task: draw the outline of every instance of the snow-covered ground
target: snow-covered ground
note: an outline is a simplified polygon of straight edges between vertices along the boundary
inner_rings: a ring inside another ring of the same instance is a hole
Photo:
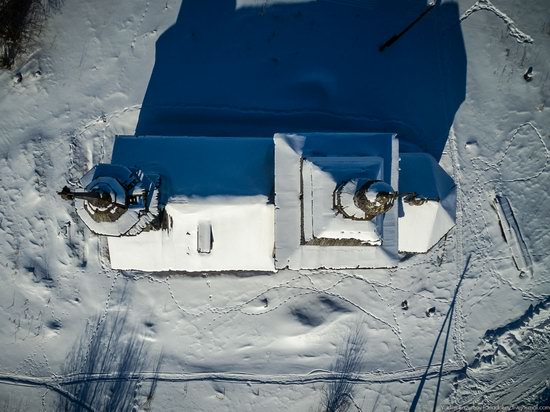
[[[47,22],[38,47],[20,59],[15,70],[0,73],[0,410],[54,410],[66,404],[97,410],[131,404],[138,410],[320,410],[336,386],[351,382],[348,410],[427,410],[476,406],[548,404],[550,259],[549,101],[550,27],[546,1],[478,0],[443,1],[402,38],[381,54],[377,46],[411,22],[427,6],[424,0],[214,1],[68,1]],[[110,160],[114,135],[140,134],[271,135],[275,127],[280,131],[397,131],[413,146],[434,154],[457,183],[457,226],[427,254],[404,256],[396,270],[330,270],[186,275],[174,273],[160,275],[111,270],[106,259],[106,242],[91,234],[77,218],[72,205],[55,194],[68,182],[73,183],[96,162]],[[533,80],[527,83],[522,75],[533,66]],[[129,398],[115,399],[107,394],[110,389]],[[496,195],[510,206],[498,210]],[[353,360],[343,373],[341,357]]]

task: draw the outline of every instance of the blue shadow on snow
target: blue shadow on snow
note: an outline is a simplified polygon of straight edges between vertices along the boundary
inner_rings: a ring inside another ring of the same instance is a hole
[[[400,134],[402,151],[413,148],[431,153],[436,159],[440,158],[455,114],[464,99],[466,80],[466,59],[457,6],[454,2],[441,2],[398,41],[382,53],[379,46],[404,28],[426,8],[426,0],[317,1],[261,7],[236,8],[235,1],[215,0],[184,0],[176,23],[159,38],[156,45],[156,61],[143,103],[135,135],[247,136],[270,137],[276,132],[396,132]]]

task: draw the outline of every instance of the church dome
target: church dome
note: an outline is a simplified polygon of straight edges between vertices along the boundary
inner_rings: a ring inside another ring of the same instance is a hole
[[[335,192],[335,208],[339,212],[346,218],[357,220],[372,220],[377,216],[385,213],[392,208],[394,202],[398,195],[388,183],[377,180],[351,179],[338,186]]]

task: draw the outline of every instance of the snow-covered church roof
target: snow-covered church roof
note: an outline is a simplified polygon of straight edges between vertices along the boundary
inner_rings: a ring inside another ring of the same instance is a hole
[[[399,141],[394,133],[308,133],[304,134],[277,134],[272,138],[196,137],[138,137],[120,136],[116,138],[111,165],[99,165],[81,180],[87,191],[100,190],[102,194],[74,193],[78,213],[94,232],[108,236],[109,254],[112,268],[152,271],[274,271],[278,269],[353,268],[379,268],[397,266],[401,252],[425,253],[450,230],[455,223],[456,191],[453,181],[430,155],[422,153],[399,153]],[[106,223],[94,215],[97,211],[106,214],[99,206],[121,212]],[[144,193],[154,190],[154,202]],[[150,224],[150,218],[155,218],[155,225]]]
[[[421,153],[401,153],[400,158],[400,173],[399,190],[402,194],[415,192],[418,198],[423,199],[423,203],[418,206],[400,199],[399,228],[399,252],[425,253],[442,238],[455,225],[456,215],[456,187],[453,180],[429,154]]]
[[[275,134],[275,259],[277,268],[349,268],[360,267],[367,268],[395,266],[398,260],[397,207],[371,220],[356,220],[345,218],[334,209],[335,193],[341,184],[358,179],[381,181],[396,189],[398,183],[398,143],[395,134],[357,133],[334,134],[315,133],[311,134]]]
[[[112,157],[112,163],[132,165],[148,173],[161,175],[161,200],[164,205],[162,230],[144,232],[134,237],[112,237],[108,240],[112,268],[154,271],[234,271],[239,270],[274,271],[273,255],[274,233],[273,176],[273,144],[269,138],[181,137],[145,137],[117,136]]]

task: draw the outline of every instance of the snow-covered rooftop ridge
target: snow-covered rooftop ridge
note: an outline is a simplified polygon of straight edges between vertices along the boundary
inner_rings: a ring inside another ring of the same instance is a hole
[[[398,142],[395,134],[375,133],[309,133],[305,134],[276,134],[274,138],[275,144],[275,256],[277,268],[318,268],[391,267],[397,265],[397,208],[393,209],[380,217],[379,221],[353,222],[348,223],[334,212],[330,206],[335,191],[342,182],[357,177],[366,177],[374,180],[380,178],[395,188],[398,183]]]

